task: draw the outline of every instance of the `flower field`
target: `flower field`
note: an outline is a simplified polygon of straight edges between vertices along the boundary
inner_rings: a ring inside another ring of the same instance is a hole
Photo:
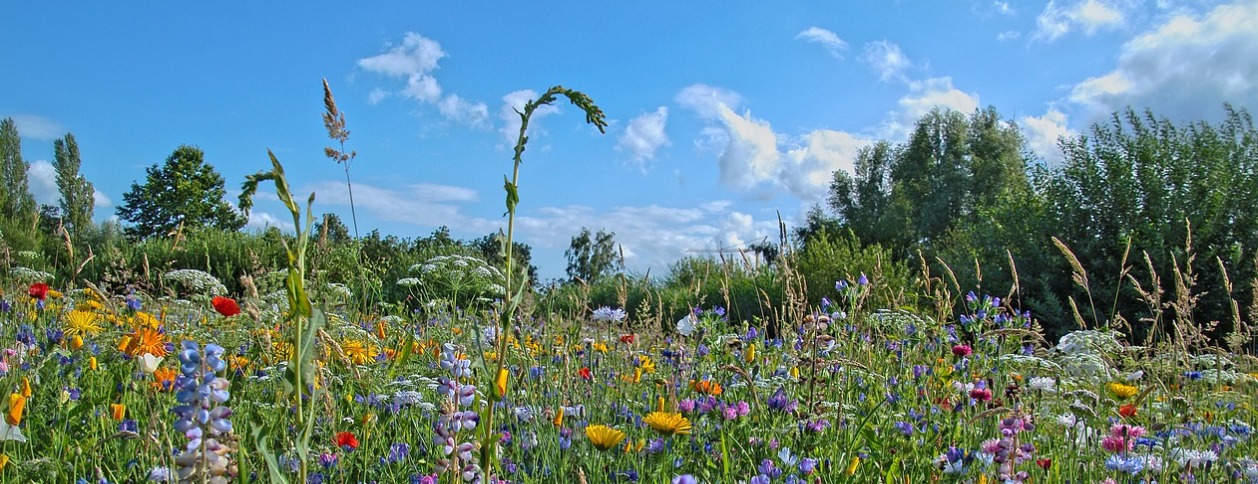
[[[335,308],[315,312],[301,333],[282,317],[287,304],[202,293],[178,299],[61,288],[41,282],[6,285],[0,315],[5,400],[0,477],[7,482],[275,481],[344,482],[1130,482],[1258,482],[1253,426],[1258,380],[1251,357],[1217,353],[1188,354],[1130,345],[1109,331],[1077,331],[1051,346],[1040,337],[1033,322],[1002,298],[969,294],[959,299],[964,315],[957,320],[932,320],[904,310],[863,307],[864,296],[879,283],[862,277],[858,282],[839,281],[840,299],[819,301],[800,317],[773,326],[727,320],[721,307],[698,308],[659,329],[635,324],[621,309],[601,308],[585,316],[520,316],[503,332],[492,317],[492,303],[479,311],[414,310],[372,315]],[[306,363],[293,357],[306,344]]]

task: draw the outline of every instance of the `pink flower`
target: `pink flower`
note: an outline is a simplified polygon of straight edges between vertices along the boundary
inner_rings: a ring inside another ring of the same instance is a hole
[[[959,344],[952,347],[952,352],[954,356],[961,357],[966,357],[972,354],[973,352],[972,348],[968,345],[963,344]]]
[[[974,399],[981,402],[989,402],[992,398],[992,393],[990,389],[986,388],[975,388],[969,392],[969,396]]]

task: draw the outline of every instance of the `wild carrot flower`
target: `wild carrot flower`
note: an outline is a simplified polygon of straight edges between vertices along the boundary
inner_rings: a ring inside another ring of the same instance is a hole
[[[600,424],[587,425],[585,429],[586,436],[595,447],[601,450],[606,450],[616,446],[625,439],[625,435],[622,431]]]

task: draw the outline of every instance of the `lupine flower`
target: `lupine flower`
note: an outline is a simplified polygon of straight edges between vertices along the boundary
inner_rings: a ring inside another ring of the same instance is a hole
[[[231,409],[222,404],[227,402],[230,396],[228,389],[229,383],[226,379],[216,377],[215,373],[223,371],[227,366],[221,358],[225,349],[215,344],[206,345],[203,353],[196,343],[184,340],[179,355],[181,374],[176,381],[176,399],[179,404],[171,410],[178,417],[174,424],[175,429],[188,438],[189,443],[175,455],[176,471],[179,480],[191,480],[195,477],[208,475],[217,478],[235,475],[235,466],[229,458],[232,424],[228,417],[232,414]]]

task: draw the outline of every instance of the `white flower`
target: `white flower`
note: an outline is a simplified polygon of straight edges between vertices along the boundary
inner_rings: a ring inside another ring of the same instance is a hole
[[[681,319],[677,322],[677,331],[684,336],[690,336],[695,331],[697,324],[692,315],[689,314]]]
[[[141,370],[147,374],[153,374],[158,368],[161,363],[164,359],[163,357],[157,357],[149,353],[144,353],[137,361]]]
[[[1033,377],[1028,382],[1028,388],[1032,390],[1048,392],[1054,392],[1056,383],[1055,379],[1048,377]]]
[[[595,321],[600,321],[619,322],[625,319],[626,313],[623,309],[619,308],[614,309],[604,306],[597,309],[593,312],[592,319]]]
[[[1126,381],[1137,381],[1141,379],[1144,375],[1144,370],[1138,370],[1131,373],[1126,376]]]

